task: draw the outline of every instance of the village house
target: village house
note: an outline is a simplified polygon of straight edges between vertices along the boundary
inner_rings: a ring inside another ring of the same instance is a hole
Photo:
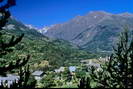
[[[18,82],[20,78],[21,77],[14,75],[10,74],[6,74],[8,75],[4,77],[2,76],[0,76],[0,86],[2,86],[10,88],[14,83],[18,83]]]
[[[83,60],[80,62],[88,68],[89,71],[92,66],[96,68],[97,71],[100,71],[101,69],[101,61],[103,61],[103,59],[101,58],[97,59],[93,60],[95,59],[86,60]],[[99,61],[99,59],[100,59],[100,60]]]
[[[42,71],[36,71],[32,73],[32,74],[37,81],[41,80],[45,73]]]
[[[58,69],[53,70],[57,73],[60,73],[65,71],[65,67],[61,67]]]
[[[107,62],[109,61],[110,57],[106,57],[104,58],[100,57],[98,60],[100,61]]]
[[[76,66],[70,66],[69,69],[70,72],[75,72],[76,70]]]

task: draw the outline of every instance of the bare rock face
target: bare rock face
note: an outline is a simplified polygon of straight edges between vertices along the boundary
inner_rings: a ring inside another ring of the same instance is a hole
[[[130,31],[132,31],[133,29],[133,14],[129,13],[115,14],[108,13],[103,11],[93,11],[83,16],[77,16],[69,21],[61,24],[57,24],[48,29],[46,33],[43,35],[50,37],[50,38],[54,38],[66,40],[71,42],[86,50],[99,51],[111,51],[112,49],[112,44],[113,46],[116,40],[119,35],[120,32],[122,32],[124,27],[127,26],[128,26]]]

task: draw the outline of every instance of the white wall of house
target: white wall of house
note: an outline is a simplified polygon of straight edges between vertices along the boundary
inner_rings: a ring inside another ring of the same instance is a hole
[[[38,82],[39,81],[43,78],[39,76],[35,76],[35,78]]]

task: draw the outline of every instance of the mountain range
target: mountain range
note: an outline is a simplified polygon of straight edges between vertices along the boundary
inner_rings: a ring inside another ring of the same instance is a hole
[[[6,58],[4,59],[13,59],[9,61],[11,61],[15,59],[19,59],[24,57],[29,54],[31,57],[29,63],[31,66],[33,70],[37,68],[39,68],[40,70],[41,67],[37,67],[36,64],[38,65],[42,63],[42,65],[44,61],[48,61],[48,63],[50,66],[50,68],[56,68],[62,66],[68,66],[73,64],[78,65],[80,62],[80,60],[91,58],[98,57],[96,54],[92,54],[92,53],[81,50],[77,47],[72,45],[68,41],[53,39],[49,38],[45,36],[41,33],[40,34],[39,30],[31,25],[26,25],[19,21],[14,18],[10,18],[8,22],[4,28],[3,29],[5,30],[2,30],[3,36],[3,37],[7,42],[10,41],[12,35],[13,36],[14,34],[15,38],[22,34],[23,33],[25,34],[24,37],[21,42],[14,47],[13,48],[15,51],[10,54],[10,53],[4,57]],[[44,67],[42,67],[42,69],[44,69]]]
[[[15,59],[17,55],[21,55],[20,56],[29,54],[33,55],[30,61],[30,64],[41,63],[41,61],[48,61],[50,65],[54,68],[61,66],[68,65],[72,65],[74,62],[77,66],[79,62],[79,61],[84,59],[95,58],[102,56],[106,56],[101,53],[108,53],[112,52],[112,46],[117,42],[120,32],[122,32],[124,27],[128,27],[132,34],[133,32],[133,14],[130,13],[114,14],[109,13],[101,11],[94,11],[89,13],[84,16],[78,16],[74,18],[67,22],[61,24],[57,24],[45,27],[43,29],[39,29],[31,25],[26,25],[12,17],[13,18],[10,18],[7,24],[4,28],[4,33],[7,33],[5,39],[10,37],[13,35],[17,36],[23,33],[25,34],[24,38],[23,38],[22,42],[15,47],[16,51],[10,55],[6,56],[9,57],[12,55],[13,59]],[[91,53],[94,52],[95,54]]]
[[[68,21],[61,24],[56,24],[49,27],[44,28],[40,30],[39,31],[44,35],[50,38],[66,40],[79,47],[82,49],[89,51],[96,52],[111,52],[112,50],[112,46],[115,44],[120,33],[121,32],[123,31],[125,27],[128,27],[130,31],[133,31],[133,14],[128,12],[119,14],[114,14],[103,11],[92,11],[87,14],[83,16],[77,16],[74,18]]]

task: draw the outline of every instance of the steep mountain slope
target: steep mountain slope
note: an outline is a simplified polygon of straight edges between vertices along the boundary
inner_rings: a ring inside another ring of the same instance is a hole
[[[40,33],[36,31],[36,29],[28,27],[30,26],[25,25],[19,21],[18,21],[14,18],[10,18],[5,28],[5,30],[6,28],[8,32],[20,34],[23,33],[26,35],[24,36],[30,37],[28,36],[34,37],[43,37],[45,36]]]
[[[112,44],[113,46],[120,32],[123,31],[123,27],[128,26],[131,31],[133,30],[133,14],[127,13],[117,14],[113,14],[102,11],[93,11],[95,12],[91,12],[84,16],[78,16],[71,20],[67,22],[62,24],[58,24],[54,26],[53,27],[48,29],[48,31],[43,35],[50,37],[50,38],[54,38],[66,40],[73,43],[77,45],[83,49],[88,50],[90,50],[94,52],[98,51],[100,52],[107,51],[111,51],[112,49]]]
[[[50,37],[54,37],[63,39],[67,40],[71,40],[75,37],[80,33],[84,31],[86,29],[96,24],[97,24],[97,22],[103,18],[106,14],[107,14],[109,13],[97,12],[95,13],[91,12],[93,13],[88,14],[85,16],[78,16],[71,20],[65,23],[61,24],[54,25],[52,28],[50,28],[46,34],[46,35]]]
[[[56,40],[50,39],[44,36],[40,33],[35,30],[37,29],[31,29],[20,22],[19,22],[14,19],[10,19],[9,22],[6,27],[3,28],[7,29],[2,33],[5,33],[4,38],[7,40],[13,35],[17,36],[23,33],[25,33],[25,35],[22,41],[14,48],[12,48],[16,50],[10,54],[6,56],[5,55],[5,59],[12,59],[8,61],[11,61],[15,59],[22,58],[29,54],[31,55],[30,63],[33,68],[31,69],[35,69],[37,65],[41,64],[44,61],[48,61],[49,64],[51,68],[54,68],[62,66],[66,66],[76,64],[77,66],[79,62],[80,64],[80,60],[85,59],[96,57],[96,55],[92,54],[91,53],[80,50],[79,49],[72,46],[69,42],[61,40]],[[44,68],[44,66],[40,66],[42,67],[43,70]]]

